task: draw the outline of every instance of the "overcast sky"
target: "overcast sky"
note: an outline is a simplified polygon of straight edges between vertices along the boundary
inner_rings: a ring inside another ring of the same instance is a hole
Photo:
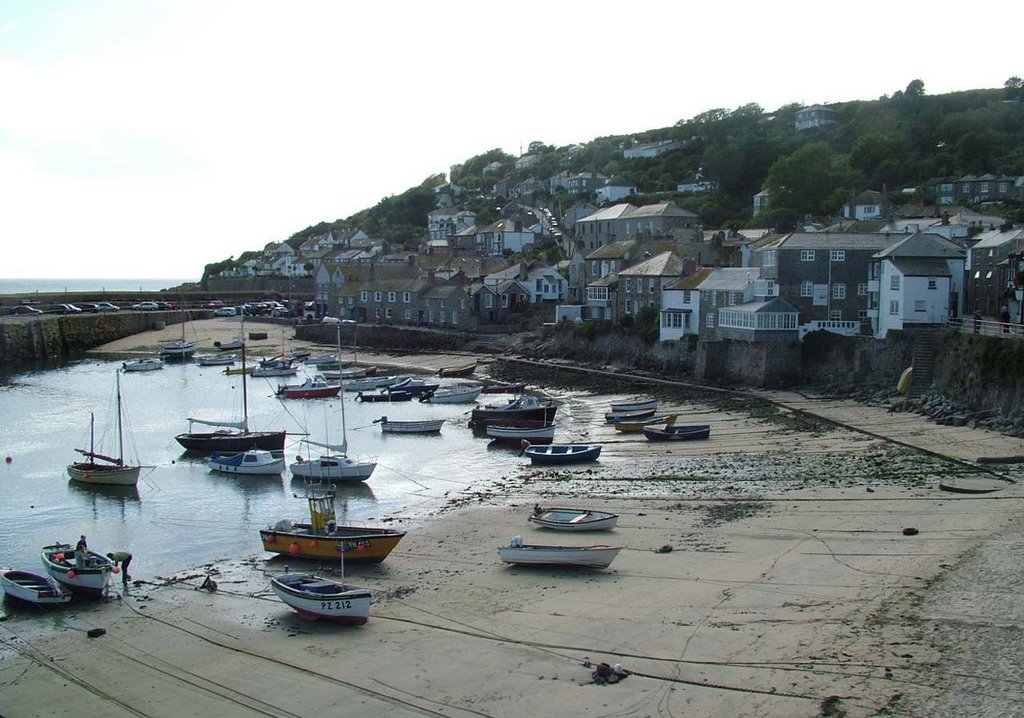
[[[1010,75],[1024,76],[1024,65],[1010,29],[1024,26],[1021,4],[1011,3],[976,20],[966,17],[961,4],[862,1],[843,10],[829,3],[782,0],[774,3],[530,0],[503,3],[445,0],[429,2],[265,2],[261,0],[0,0],[0,230],[4,258],[0,277],[199,278],[205,264],[256,249],[322,220],[340,219],[494,147],[516,155],[534,139],[556,146],[667,126],[715,107],[731,109],[754,101],[770,112],[784,104],[876,99],[921,78],[928,94],[1001,86]]]

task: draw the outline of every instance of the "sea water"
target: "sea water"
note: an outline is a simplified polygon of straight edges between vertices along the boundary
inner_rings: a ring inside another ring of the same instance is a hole
[[[48,295],[69,292],[127,292],[131,291],[144,292],[158,291],[177,287],[184,283],[197,281],[193,279],[134,279],[58,278],[30,278],[26,279],[14,278],[0,278],[0,295],[23,295],[35,293]]]
[[[120,374],[124,407],[126,456],[145,465],[136,488],[100,487],[69,481],[65,466],[81,457],[74,449],[89,447],[90,416],[94,414],[96,451],[116,455],[116,375],[124,356],[80,360],[48,369],[0,376],[0,565],[41,570],[40,547],[60,541],[74,544],[85,533],[90,547],[101,552],[127,550],[135,555],[131,570],[135,578],[171,575],[209,562],[263,554],[258,531],[283,519],[309,521],[304,485],[286,471],[280,476],[240,476],[212,473],[200,458],[186,454],[173,437],[188,430],[187,417],[237,419],[242,415],[242,377],[224,375],[222,367],[201,367],[194,363],[168,364],[162,370]],[[338,484],[338,523],[413,528],[417,522],[455,497],[508,476],[524,463],[516,451],[496,451],[467,427],[471,405],[419,403],[361,403],[348,394],[343,401],[349,455],[376,457],[379,464],[367,483]],[[280,400],[274,396],[278,379],[248,380],[249,425],[255,430],[287,430],[286,463],[324,451],[303,443],[303,433],[322,443],[341,444],[342,400]],[[447,418],[440,435],[384,435],[374,420],[383,415],[395,420]]]

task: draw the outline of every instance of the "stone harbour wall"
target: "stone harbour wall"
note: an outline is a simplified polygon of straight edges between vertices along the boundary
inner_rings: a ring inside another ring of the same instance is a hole
[[[179,312],[127,312],[91,314],[7,317],[0,320],[0,365],[26,364],[53,359],[82,352],[108,342],[148,330],[161,321],[167,324],[179,322],[181,317]]]

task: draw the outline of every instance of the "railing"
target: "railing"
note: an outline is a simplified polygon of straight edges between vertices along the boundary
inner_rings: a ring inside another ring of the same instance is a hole
[[[955,329],[963,333],[972,333],[982,335],[1006,338],[1013,338],[1024,337],[1024,323],[1004,322],[996,320],[966,316],[951,320],[948,325],[951,329]]]

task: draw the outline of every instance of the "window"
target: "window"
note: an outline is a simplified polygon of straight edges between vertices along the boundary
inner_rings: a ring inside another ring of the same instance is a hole
[[[403,302],[406,303],[410,303],[411,301],[411,293],[407,291],[403,293]]]
[[[636,277],[636,293],[643,293],[643,277]]]
[[[391,319],[392,317],[392,310],[390,307],[386,307],[388,308],[385,308],[385,318],[387,319]]]
[[[737,292],[727,292],[727,306],[733,306],[737,304]]]
[[[899,300],[890,300],[889,307],[889,314],[893,316],[899,316]]]
[[[388,293],[388,302],[393,304],[396,300],[396,294],[393,290]]]
[[[926,312],[926,300],[915,300],[914,309],[915,312]]]
[[[801,250],[800,255],[800,261],[805,262],[811,262],[815,261],[815,250]]]
[[[840,310],[829,310],[829,320],[834,322],[838,322],[842,320],[842,314]]]
[[[407,321],[411,321],[412,317],[412,311],[410,308],[406,308],[403,315],[405,320]]]
[[[382,292],[378,291],[377,290],[374,294],[374,301],[378,303],[382,301]]]
[[[451,324],[453,325],[457,325],[458,323],[458,313],[456,312],[452,312],[451,317]]]
[[[830,250],[830,262],[841,262],[845,261],[845,250]]]
[[[648,291],[650,292],[654,292],[655,290],[656,280],[653,278],[649,278],[648,283]]]
[[[493,308],[494,304],[494,295],[487,293],[485,296],[485,307],[489,308]]]
[[[834,299],[841,300],[846,298],[846,285],[843,283],[837,283],[832,285],[832,298]]]
[[[806,280],[801,282],[800,289],[800,297],[813,297],[813,281]]]
[[[368,295],[369,295],[368,291],[365,291],[365,290],[360,292],[360,300],[364,303],[368,301]]]
[[[509,305],[509,294],[504,292],[501,296],[501,306],[506,309]]]
[[[763,252],[763,267],[774,267],[776,263],[776,254],[775,250],[767,250]]]
[[[948,193],[953,191],[954,187],[953,183],[944,183],[940,185],[940,192]]]
[[[893,291],[900,291],[900,275],[892,275],[890,279],[890,289]]]
[[[937,282],[936,278],[929,278],[928,281],[928,288],[929,290],[933,290],[937,289]]]
[[[683,304],[691,304],[691,290],[683,290]]]
[[[857,296],[866,296],[868,292],[868,287],[867,283],[859,283],[857,287]]]
[[[858,318],[862,320],[868,318],[868,310],[864,309],[860,309],[862,310],[858,310]]]
[[[375,308],[375,317],[380,320],[382,313],[382,311],[380,307],[376,307],[378,308]]]
[[[623,284],[624,284],[624,289],[627,294],[631,293],[631,284],[628,279],[626,279]]]
[[[446,311],[442,310],[439,314],[439,323],[444,324],[446,320]]]
[[[706,328],[713,329],[715,326],[715,317],[714,313],[708,313],[706,316],[706,320],[705,324]]]

